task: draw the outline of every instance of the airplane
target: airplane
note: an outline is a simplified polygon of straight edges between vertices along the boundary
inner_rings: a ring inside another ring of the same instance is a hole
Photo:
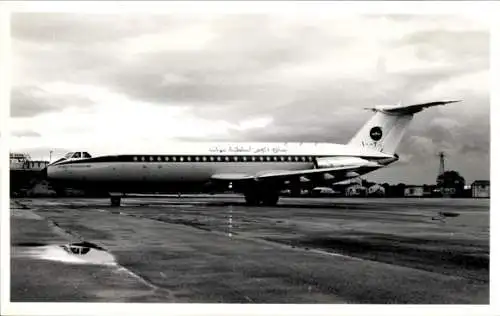
[[[243,194],[248,205],[259,206],[272,206],[278,203],[280,191],[290,188],[295,191],[305,187],[312,188],[319,186],[324,186],[358,177],[396,162],[399,158],[395,151],[414,115],[427,108],[461,101],[452,100],[406,105],[381,105],[365,108],[375,113],[347,144],[317,143],[189,143],[162,150],[156,153],[139,153],[108,155],[93,157],[87,152],[71,152],[47,166],[45,176],[59,193],[66,187],[78,188],[91,191],[102,190],[110,197],[112,206],[120,206],[121,198],[130,193],[165,193],[230,191]]]

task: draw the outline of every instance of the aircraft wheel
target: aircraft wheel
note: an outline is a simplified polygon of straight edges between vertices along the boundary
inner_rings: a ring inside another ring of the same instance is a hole
[[[269,193],[263,196],[262,201],[264,205],[269,206],[275,206],[277,203],[279,199],[279,197],[278,193],[272,192],[274,193]]]
[[[292,187],[290,190],[290,196],[293,197],[300,197],[301,193],[301,188],[297,186],[298,187]]]
[[[121,203],[121,197],[112,197],[110,198],[111,200],[111,206],[114,206],[119,207]]]
[[[245,193],[245,200],[247,205],[255,206],[260,204],[261,201],[260,200],[258,196],[254,193]]]
[[[66,190],[62,188],[54,188],[55,193],[56,191],[56,196],[59,197],[65,197],[66,195]]]

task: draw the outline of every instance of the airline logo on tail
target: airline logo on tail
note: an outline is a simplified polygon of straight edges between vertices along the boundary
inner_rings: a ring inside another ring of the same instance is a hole
[[[370,132],[370,136],[372,140],[377,141],[378,141],[382,138],[383,134],[381,127],[377,126],[376,126],[372,128],[371,128]]]

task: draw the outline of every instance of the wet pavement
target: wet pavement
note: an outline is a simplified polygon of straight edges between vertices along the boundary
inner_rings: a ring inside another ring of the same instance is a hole
[[[419,199],[282,199],[277,207],[246,207],[240,197],[217,197],[147,198],[124,198],[121,207],[110,207],[108,199],[11,199],[11,301],[16,302],[63,302],[74,301],[103,302],[262,303],[334,303],[489,304],[489,200]]]

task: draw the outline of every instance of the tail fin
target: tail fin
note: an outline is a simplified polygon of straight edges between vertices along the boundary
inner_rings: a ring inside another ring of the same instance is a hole
[[[396,149],[400,142],[408,126],[412,119],[414,114],[419,112],[426,108],[439,105],[443,105],[461,101],[439,101],[427,103],[404,106],[376,106],[368,109],[376,113],[358,132],[350,141],[348,145],[365,147],[390,154],[394,154]]]

